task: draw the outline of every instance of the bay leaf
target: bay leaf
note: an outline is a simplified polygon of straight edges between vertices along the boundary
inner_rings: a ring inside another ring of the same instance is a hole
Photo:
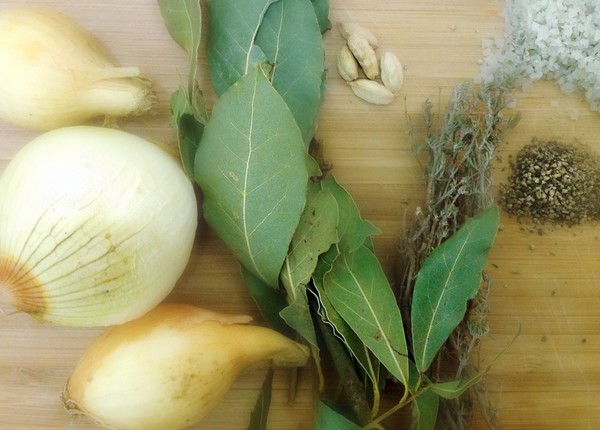
[[[423,391],[415,398],[411,405],[412,411],[411,430],[435,430],[439,405],[439,396],[431,391]]]
[[[306,155],[305,159],[307,167],[307,170],[310,178],[321,176],[322,172],[320,167],[316,160],[307,152]]]
[[[307,202],[291,242],[291,246],[282,271],[281,278],[282,283],[286,289],[290,298],[294,300],[296,286],[305,285],[309,282],[316,267],[320,255],[328,250],[337,240],[338,207],[336,200],[328,190],[321,190],[317,183],[309,187]]]
[[[482,271],[486,265],[488,253],[494,241],[499,223],[498,208],[494,206],[466,221],[460,229],[443,243],[434,249],[424,261],[418,274],[414,289],[411,313],[413,347],[416,364],[420,372],[425,372],[444,343],[465,315],[468,301],[474,298],[480,286]]]
[[[202,14],[199,0],[158,0],[159,8],[167,29],[174,41],[180,45],[189,55],[196,55],[200,44],[201,32],[201,22]]]
[[[326,402],[320,401],[316,413],[314,430],[359,430],[362,428],[354,423],[325,403]]]
[[[324,64],[324,49],[319,25],[311,0],[247,0],[243,2],[236,0],[207,0],[210,23],[208,34],[207,52],[213,86],[219,96],[257,64],[268,63],[270,67],[269,78],[288,105],[302,133],[305,144],[308,145],[314,134],[322,100],[321,87]]]
[[[322,321],[331,328],[333,334],[343,343],[347,350],[361,367],[366,375],[367,375],[374,385],[378,385],[379,377],[378,367],[372,360],[368,350],[353,330],[339,314],[331,303],[326,293],[324,293],[322,283],[315,281],[316,294],[319,302],[317,312]]]
[[[228,246],[244,267],[265,283],[275,288],[278,284],[281,269],[305,205],[308,183],[306,156],[301,135],[286,104],[257,66],[252,71],[234,85],[218,99],[206,126],[196,155],[194,172],[196,180],[202,189],[204,202],[203,209],[205,220]]]
[[[318,304],[317,313],[323,322],[331,328],[332,332],[344,345],[375,386],[381,380],[379,376],[380,371],[379,366],[371,357],[368,350],[352,328],[346,322],[331,303],[324,289],[324,277],[333,267],[334,262],[340,254],[340,248],[335,244],[325,253],[320,256],[318,264],[313,274],[314,295],[316,295]]]
[[[281,0],[270,6],[256,35],[256,44],[261,47],[272,67],[270,78],[274,86],[289,106],[303,135],[307,147],[315,133],[321,105],[321,85],[322,77],[325,66],[324,61],[325,57],[321,32],[314,8],[310,0]]]
[[[250,422],[246,430],[267,430],[268,418],[272,397],[272,385],[274,372],[271,366],[269,367],[253,410],[251,414]]]
[[[331,29],[332,25],[329,16],[330,4],[330,0],[311,0],[318,20],[321,31],[323,33],[328,30]]]
[[[330,248],[337,240],[337,229],[338,213],[336,200],[331,194],[323,190],[316,184],[312,184],[309,188],[306,205],[291,243],[290,250],[284,264],[281,274],[281,281],[287,292],[287,298],[289,305],[281,313],[282,318],[316,348],[318,346],[306,290],[308,284],[317,265],[319,256]]]
[[[281,318],[293,329],[308,342],[311,346],[317,350],[319,349],[315,328],[313,322],[308,299],[306,287],[305,285],[300,285],[295,288],[296,292],[293,298],[288,297],[289,303],[280,313]]]
[[[193,87],[197,72],[198,60],[198,51],[201,41],[202,13],[199,0],[158,0],[159,8],[167,29],[174,41],[180,45],[188,54],[190,62],[190,67],[188,91],[190,94],[194,92]]]
[[[351,252],[366,244],[370,244],[370,237],[380,232],[372,223],[363,219],[357,206],[352,197],[344,187],[340,185],[332,175],[321,180],[321,186],[335,197],[339,208],[339,219],[338,223],[339,249],[346,250]]]
[[[485,374],[485,372],[478,372],[465,379],[455,380],[431,384],[427,388],[437,395],[446,399],[456,399],[473,386],[480,382]]]
[[[324,277],[324,290],[336,310],[362,341],[392,375],[407,386],[409,367],[407,346],[400,311],[390,285],[374,253],[364,245],[351,252],[342,252],[335,260],[332,268]]]
[[[191,100],[189,95],[185,89],[181,87],[171,95],[171,118],[173,125],[178,137],[178,143],[180,155],[184,170],[188,176],[193,177],[194,162],[197,149],[203,134],[205,124],[208,120],[208,115],[205,106],[203,97],[195,85],[196,91]]]
[[[254,300],[261,315],[267,324],[273,329],[291,338],[294,338],[294,332],[288,324],[281,318],[281,312],[288,306],[286,297],[283,291],[272,287],[263,282],[242,266],[241,269],[241,274],[251,298]]]
[[[324,276],[332,269],[333,263],[339,254],[340,252],[337,243],[327,251],[320,256],[317,265],[313,274],[313,279],[317,285],[322,285]]]
[[[180,45],[187,53],[189,58],[189,72],[187,88],[181,87],[171,95],[171,117],[173,125],[177,133],[180,155],[184,170],[188,176],[193,176],[193,167],[195,154],[208,116],[202,94],[199,90],[196,80],[198,61],[198,51],[201,40],[202,11],[198,0],[158,0],[158,5],[166,27],[174,41]]]
[[[519,324],[518,329],[513,337],[492,359],[486,366],[473,373],[467,377],[462,379],[452,380],[444,382],[432,383],[428,380],[426,389],[431,391],[443,398],[452,400],[458,398],[473,386],[480,383],[484,377],[490,370],[492,366],[512,345],[520,335],[521,331],[521,327]]]
[[[253,69],[257,65],[266,61],[266,57],[260,48],[256,45],[255,40],[264,17],[271,4],[282,0],[207,0],[210,25],[208,31],[207,54],[213,86],[217,96],[223,94],[228,88]]]
[[[321,77],[320,94],[321,101],[321,105],[322,105],[325,99],[325,97],[327,89],[327,76],[328,78],[327,70],[324,70]]]

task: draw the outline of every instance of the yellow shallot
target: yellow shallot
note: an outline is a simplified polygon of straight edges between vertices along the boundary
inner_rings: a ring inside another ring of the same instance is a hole
[[[65,387],[62,400],[70,413],[87,415],[100,425],[121,430],[177,430],[189,427],[200,420],[213,409],[239,375],[249,366],[269,359],[275,367],[297,367],[306,365],[309,355],[308,348],[295,342],[275,331],[264,327],[249,325],[250,317],[220,314],[185,304],[163,303],[139,319],[110,328],[94,341],[81,358]]]

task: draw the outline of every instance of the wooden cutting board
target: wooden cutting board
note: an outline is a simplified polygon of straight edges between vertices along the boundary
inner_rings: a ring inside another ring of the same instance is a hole
[[[327,98],[321,116],[318,134],[339,181],[352,193],[364,216],[382,229],[375,242],[378,256],[391,276],[396,243],[411,216],[424,199],[423,173],[410,148],[424,136],[407,134],[406,112],[418,121],[422,103],[428,98],[443,109],[454,86],[477,75],[483,39],[503,34],[503,18],[499,15],[505,2],[493,0],[332,0],[331,21],[356,21],[370,28],[381,39],[381,51],[394,51],[406,67],[403,94],[392,106],[370,106],[355,98],[335,73],[335,55],[343,41],[336,30],[325,35],[329,73]],[[500,413],[500,429],[600,429],[600,284],[600,225],[590,224],[568,228],[547,228],[539,235],[503,213],[502,228],[491,255],[489,271],[494,285],[489,302],[490,334],[482,345],[481,358],[484,364],[506,345],[521,325],[522,333],[510,349],[493,365],[485,384]],[[96,429],[86,418],[70,418],[61,407],[59,393],[83,350],[102,330],[65,328],[36,322],[26,315],[0,315],[0,430],[51,429]],[[76,2],[63,0],[3,0],[0,8],[28,4],[63,10],[99,37],[120,65],[138,65],[155,84],[160,101],[155,114],[122,124],[123,128],[152,140],[174,144],[174,134],[168,123],[168,98],[186,72],[186,57],[165,31],[155,0],[93,0]],[[537,83],[527,92],[515,92],[516,108],[524,114],[520,125],[506,136],[495,171],[495,190],[507,176],[508,157],[534,137],[576,139],[600,152],[600,117],[589,110],[581,94],[565,96],[550,82]],[[186,302],[222,311],[247,313],[259,319],[255,306],[247,294],[232,255],[207,227],[203,226],[188,268],[169,300]],[[301,373],[295,403],[288,403],[288,372],[276,373],[270,429],[311,429],[314,399],[312,371],[306,370]],[[194,429],[245,429],[265,369],[255,368],[243,375],[218,408]],[[0,123],[0,172],[17,151],[37,133]],[[201,85],[211,105],[215,98],[211,91],[204,51],[201,55]],[[484,421],[477,416],[472,428],[485,429]]]

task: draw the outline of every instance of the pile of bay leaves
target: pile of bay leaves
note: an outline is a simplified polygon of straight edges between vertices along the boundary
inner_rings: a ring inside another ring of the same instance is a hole
[[[203,213],[208,224],[228,246],[240,263],[242,275],[265,320],[274,328],[311,346],[321,386],[340,384],[345,395],[333,398],[323,389],[315,419],[315,429],[385,428],[385,419],[407,405],[412,408],[414,427],[423,430],[434,428],[439,398],[456,398],[481,377],[432,384],[425,374],[441,347],[465,314],[468,301],[475,296],[498,226],[498,212],[495,206],[468,220],[461,229],[431,253],[421,268],[413,294],[410,327],[405,327],[396,297],[373,249],[372,237],[379,230],[361,216],[350,195],[310,154],[326,83],[322,34],[329,29],[329,0],[206,0],[209,21],[207,51],[212,85],[219,99],[208,110],[197,82],[198,51],[201,39],[201,9],[198,0],[158,0],[169,33],[190,55],[189,81],[171,96],[172,120],[178,134],[182,161],[187,174],[193,177],[203,192]],[[403,387],[390,410],[380,411],[387,383]],[[265,428],[260,420],[250,428]],[[327,356],[332,365],[322,365]]]

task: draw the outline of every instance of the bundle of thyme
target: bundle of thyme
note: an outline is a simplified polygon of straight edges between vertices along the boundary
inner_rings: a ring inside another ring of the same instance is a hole
[[[519,119],[518,115],[505,119],[502,114],[509,102],[507,90],[493,85],[476,87],[469,82],[465,82],[455,87],[440,127],[436,127],[432,102],[426,101],[423,107],[423,112],[426,135],[424,144],[417,146],[418,153],[426,152],[428,160],[425,169],[427,190],[425,206],[417,209],[414,220],[399,244],[398,297],[406,326],[410,326],[411,299],[417,275],[422,264],[431,251],[458,230],[466,220],[493,203],[493,199],[489,191],[492,181],[491,167],[498,147],[506,130],[515,126]],[[488,331],[487,318],[487,298],[491,285],[488,275],[483,274],[481,287],[477,297],[472,301],[465,317],[439,354],[428,376],[435,382],[444,380],[448,376],[459,378],[468,377],[478,371],[478,364],[472,361],[473,351]],[[444,429],[470,429],[474,400],[479,402],[482,412],[490,428],[495,428],[496,411],[488,401],[482,386],[477,386],[458,399],[441,402],[437,423]]]

